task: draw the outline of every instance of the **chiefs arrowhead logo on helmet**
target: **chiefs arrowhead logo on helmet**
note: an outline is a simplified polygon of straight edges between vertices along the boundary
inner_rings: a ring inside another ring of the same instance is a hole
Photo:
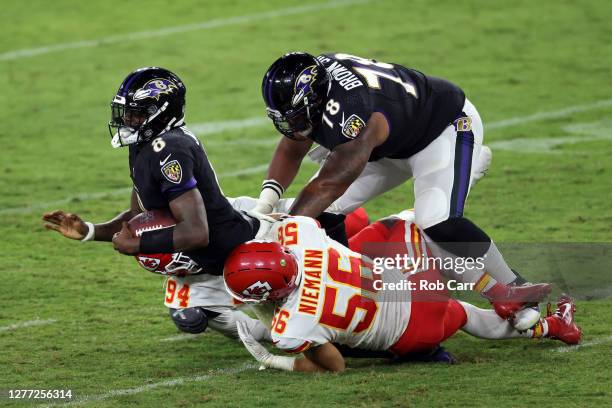
[[[138,263],[144,268],[148,270],[148,271],[155,272],[161,262],[160,259],[153,258],[141,255],[140,254],[137,258]]]
[[[268,282],[257,281],[245,289],[242,293],[246,296],[253,298],[266,299],[272,289],[272,288]]]

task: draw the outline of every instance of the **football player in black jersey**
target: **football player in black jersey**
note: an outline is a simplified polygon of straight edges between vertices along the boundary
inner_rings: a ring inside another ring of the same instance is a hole
[[[58,211],[45,214],[46,227],[58,231],[68,238],[83,240],[112,241],[116,250],[124,254],[136,254],[184,252],[208,273],[221,274],[226,256],[239,244],[254,238],[260,225],[259,220],[233,209],[219,187],[215,173],[199,140],[185,127],[184,118],[186,88],[181,80],[174,74],[166,69],[155,67],[145,67],[130,73],[122,83],[111,104],[112,116],[109,125],[113,147],[129,146],[129,166],[133,189],[130,208],[108,222],[94,225],[83,221],[76,215]],[[127,221],[143,210],[169,209],[177,221],[174,227],[145,232],[139,237],[133,237],[127,227]]]
[[[490,162],[490,149],[483,145],[483,127],[479,114],[460,88],[451,83],[396,64],[390,64],[346,54],[325,54],[315,57],[306,53],[297,52],[284,55],[271,65],[263,78],[262,91],[268,114],[278,131],[284,135],[276,148],[255,211],[266,213],[292,182],[299,169],[301,162],[314,142],[330,151],[317,175],[301,190],[289,214],[315,217],[326,209],[346,214],[370,199],[414,178],[416,222],[439,247],[439,253],[450,252],[453,256],[479,258],[483,256],[486,272],[495,279],[478,283],[486,290],[498,281],[503,284],[526,282],[512,271],[488,235],[463,215],[465,202],[472,184],[484,174]],[[516,310],[502,310],[501,314],[512,315]],[[522,293],[533,293],[527,287]]]

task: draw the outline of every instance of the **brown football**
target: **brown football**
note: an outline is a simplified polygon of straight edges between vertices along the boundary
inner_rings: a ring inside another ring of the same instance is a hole
[[[128,223],[129,228],[134,236],[139,236],[144,232],[170,227],[176,225],[176,221],[170,211],[166,209],[155,209],[157,210],[146,211],[139,214],[132,218]]]

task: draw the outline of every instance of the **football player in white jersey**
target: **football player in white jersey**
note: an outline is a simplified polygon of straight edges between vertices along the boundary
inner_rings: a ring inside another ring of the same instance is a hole
[[[481,309],[467,303],[448,298],[444,289],[429,290],[421,286],[444,281],[436,269],[429,269],[414,273],[392,269],[379,274],[373,273],[371,260],[329,239],[313,219],[302,217],[288,217],[275,224],[267,238],[271,241],[253,241],[238,246],[227,259],[224,270],[224,280],[229,292],[244,303],[266,303],[275,305],[271,339],[277,348],[290,353],[304,353],[304,358],[271,355],[252,335],[247,325],[237,321],[238,332],[245,346],[258,361],[268,367],[292,371],[342,371],[345,367],[344,359],[334,343],[360,349],[389,351],[398,356],[435,350],[440,343],[460,329],[479,337],[493,339],[524,337],[546,337],[558,339],[568,344],[577,344],[581,338],[581,332],[573,320],[575,308],[570,298],[565,296],[559,299],[556,313],[540,320],[534,329],[520,332],[491,310]]]
[[[179,252],[170,254],[139,254],[135,256],[139,265],[148,271],[166,276],[164,304],[169,308],[170,317],[181,332],[196,334],[204,332],[208,327],[230,338],[238,338],[236,322],[239,321],[246,325],[257,341],[270,341],[270,330],[258,320],[250,317],[237,307],[248,309],[232,297],[225,288],[222,276],[216,276],[202,272],[202,268],[184,253]],[[361,209],[347,216],[347,237],[353,236],[351,230],[359,230],[368,225],[367,213],[364,220],[365,210]],[[244,196],[235,198],[227,197],[233,208],[242,211],[249,211],[256,205],[257,199]],[[293,199],[281,199],[274,208],[275,212],[283,212],[287,211]]]
[[[140,266],[150,272],[166,276],[164,303],[169,310],[171,318],[180,331],[193,334],[203,333],[208,327],[228,337],[238,339],[236,322],[240,321],[244,324],[258,341],[270,341],[270,330],[258,320],[254,319],[238,309],[239,303],[226,291],[222,276],[216,276],[202,272],[202,268],[186,255],[180,252],[171,254],[139,254],[134,257]]]

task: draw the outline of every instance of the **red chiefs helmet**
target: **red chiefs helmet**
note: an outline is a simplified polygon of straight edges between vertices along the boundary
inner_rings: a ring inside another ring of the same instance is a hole
[[[251,241],[240,245],[234,249],[225,261],[224,270],[224,279],[227,290],[235,298],[244,303],[258,303],[282,299],[289,295],[297,286],[299,282],[298,264],[294,255],[286,248],[275,242]]]
[[[139,265],[150,272],[166,275],[171,275],[182,276],[196,274],[202,271],[202,268],[189,257],[181,252],[174,253],[142,254],[135,255],[135,257]]]

